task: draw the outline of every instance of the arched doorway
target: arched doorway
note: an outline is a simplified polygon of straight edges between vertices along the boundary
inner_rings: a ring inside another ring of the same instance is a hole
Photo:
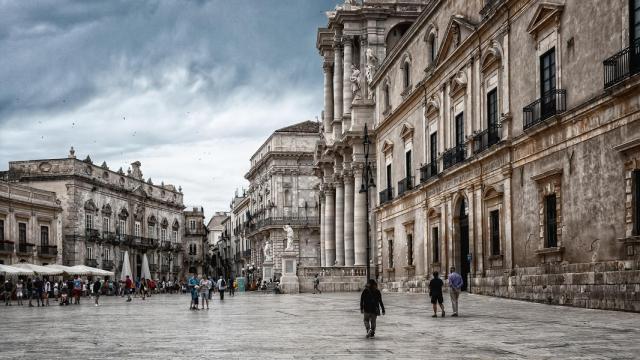
[[[470,262],[467,257],[470,254],[469,235],[468,205],[465,198],[461,197],[456,213],[457,243],[458,244],[456,254],[457,259],[455,259],[456,269],[463,278],[463,285],[462,290],[466,291],[468,287],[467,281],[467,277],[470,271]]]

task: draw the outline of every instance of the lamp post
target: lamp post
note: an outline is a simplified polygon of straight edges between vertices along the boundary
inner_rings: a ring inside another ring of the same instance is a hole
[[[366,271],[367,281],[371,279],[370,266],[370,234],[369,211],[369,197],[370,199],[369,189],[376,186],[374,182],[374,178],[371,165],[369,161],[369,155],[371,142],[368,133],[367,125],[365,122],[364,129],[364,134],[363,143],[365,159],[364,164],[364,169],[362,173],[362,183],[358,193],[365,194],[366,198],[366,212],[365,210],[366,234],[367,243],[366,252]]]

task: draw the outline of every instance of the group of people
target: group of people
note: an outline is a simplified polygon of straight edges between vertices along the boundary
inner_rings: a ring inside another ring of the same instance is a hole
[[[88,296],[88,291],[92,290],[91,284],[82,280],[78,275],[64,280],[52,281],[45,277],[25,278],[20,278],[15,281],[9,278],[4,280],[3,291],[5,306],[12,306],[14,297],[18,306],[23,306],[25,301],[27,301],[27,306],[31,307],[50,306],[50,299],[55,299],[60,305],[79,304],[81,296]],[[36,305],[32,304],[35,300]]]
[[[223,301],[225,292],[228,291],[231,296],[235,296],[235,288],[238,286],[232,278],[227,281],[223,276],[217,279],[205,276],[198,276],[194,273],[188,280],[187,284],[191,297],[190,310],[204,310],[206,305],[206,310],[209,310],[209,300],[212,300],[213,293],[218,292],[220,297],[220,300]],[[201,304],[201,308],[199,308],[200,302]]]
[[[360,302],[360,310],[364,317],[364,322],[366,333],[366,338],[374,338],[375,336],[377,317],[381,315],[386,315],[381,293],[378,289],[377,282],[373,279],[369,279],[361,295]],[[441,310],[441,317],[445,317],[445,309],[443,303],[443,291],[444,283],[437,271],[433,273],[433,277],[429,284],[429,294],[434,313],[432,317],[437,318],[438,304]],[[462,276],[456,272],[454,267],[451,267],[448,277],[449,290],[452,306],[452,317],[458,317],[458,301],[464,282]],[[316,288],[314,280],[314,290]]]

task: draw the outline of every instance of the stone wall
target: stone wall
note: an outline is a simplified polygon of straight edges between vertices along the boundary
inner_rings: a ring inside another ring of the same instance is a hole
[[[326,276],[320,278],[319,289],[323,292],[353,292],[362,291],[366,282],[366,277],[360,276]],[[314,288],[313,284],[314,278],[315,277],[299,276],[299,288],[301,293],[312,293]]]
[[[506,273],[501,270],[489,270],[484,277],[471,278],[471,292],[480,294],[559,305],[568,305],[589,308],[640,312],[640,260],[629,260],[592,263],[570,264],[545,264],[535,267],[517,268]]]

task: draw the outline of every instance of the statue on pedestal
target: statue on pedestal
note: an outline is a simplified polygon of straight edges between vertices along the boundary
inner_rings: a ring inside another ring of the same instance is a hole
[[[265,262],[271,262],[272,260],[272,254],[271,245],[269,240],[267,240],[265,244],[264,251]]]
[[[289,224],[288,224],[284,226],[285,234],[286,232],[287,241],[287,245],[285,250],[294,250],[293,241],[294,236],[294,232],[292,228]]]
[[[359,100],[362,98],[361,91],[360,83],[361,81],[361,73],[359,69],[354,65],[351,65],[351,72],[352,70],[351,77],[350,76],[352,95],[354,100]]]
[[[366,73],[367,83],[371,84],[374,74],[375,70],[378,64],[378,59],[373,52],[373,49],[369,48],[366,51]]]

